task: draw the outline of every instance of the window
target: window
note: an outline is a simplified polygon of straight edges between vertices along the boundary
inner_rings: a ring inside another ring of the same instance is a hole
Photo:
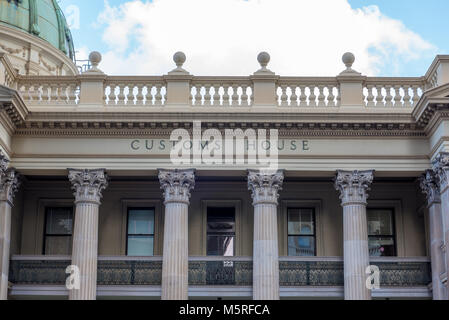
[[[154,256],[154,232],[155,210],[154,208],[129,208],[128,211],[127,245],[127,256]]]
[[[298,208],[288,208],[288,256],[316,256],[316,245],[315,222],[315,210],[311,208],[302,209]]]
[[[72,241],[73,219],[73,207],[47,207],[45,213],[45,220],[44,243],[44,255],[71,255],[72,251]]]
[[[394,209],[368,209],[367,211],[369,247],[370,256],[396,256],[396,248],[394,228]]]
[[[220,256],[231,257],[235,255],[235,239],[236,235],[235,228],[235,208],[223,208],[209,207],[207,210],[207,256]]]

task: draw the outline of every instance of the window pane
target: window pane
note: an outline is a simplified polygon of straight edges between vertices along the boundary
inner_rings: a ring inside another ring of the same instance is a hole
[[[314,235],[314,214],[313,209],[289,209],[288,220],[289,218],[288,225],[288,235]]]
[[[368,235],[394,235],[393,224],[393,214],[392,210],[381,210],[375,209],[377,210],[370,209],[367,214],[368,224]]]
[[[311,236],[289,236],[288,239],[288,252],[289,256],[315,256],[315,238]]]
[[[62,236],[57,237],[53,236],[47,236],[45,240],[45,254],[48,255],[70,255],[72,252],[72,237],[70,236]]]
[[[221,256],[230,257],[234,256],[234,247],[235,237],[233,236],[211,235],[207,235],[207,256]]]
[[[154,210],[150,209],[133,209],[129,211],[128,230],[128,234],[141,235],[150,235],[154,234]]]
[[[207,214],[207,233],[226,233],[235,234],[235,208],[231,207],[232,208],[217,208],[209,207]]]
[[[396,255],[395,250],[395,246],[394,239],[391,237],[370,237],[369,240],[369,248],[370,256],[394,256]]]
[[[73,219],[72,208],[48,208],[46,216],[46,235],[71,235],[72,233]]]
[[[152,236],[129,236],[128,239],[128,256],[153,256],[154,254],[154,237]]]

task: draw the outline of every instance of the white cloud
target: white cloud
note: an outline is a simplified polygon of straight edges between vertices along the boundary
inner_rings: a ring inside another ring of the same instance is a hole
[[[250,75],[259,68],[256,58],[260,51],[268,51],[272,58],[269,68],[281,75],[325,75],[334,76],[344,69],[341,59],[342,54],[347,51],[353,52],[357,58],[354,68],[367,75],[375,75],[387,65],[398,69],[401,62],[422,58],[425,54],[434,54],[435,47],[410,30],[400,21],[392,19],[382,14],[377,6],[371,6],[361,9],[352,9],[347,0],[155,0],[148,2],[133,0],[113,8],[105,0],[105,8],[99,17],[99,22],[105,25],[103,39],[109,46],[109,51],[103,53],[102,69],[109,74],[139,74],[156,75],[165,74],[175,67],[171,58],[176,50],[185,52],[188,59],[184,67],[194,75]]]

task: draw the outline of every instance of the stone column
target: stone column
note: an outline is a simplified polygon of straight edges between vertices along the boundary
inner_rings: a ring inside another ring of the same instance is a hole
[[[438,155],[433,163],[433,170],[438,176],[440,184],[441,208],[442,221],[443,227],[443,239],[446,247],[445,254],[445,271],[449,270],[449,210],[449,153],[443,152]],[[449,293],[449,281],[447,281],[447,288]]]
[[[444,286],[441,280],[440,276],[445,270],[445,258],[442,250],[442,246],[444,242],[444,237],[442,221],[440,191],[439,180],[433,170],[427,170],[425,174],[420,178],[420,183],[423,193],[425,193],[427,197],[429,215],[430,243],[432,275],[433,299],[436,300],[442,300],[446,299],[446,295]]]
[[[159,179],[161,184],[161,188],[164,192],[165,208],[164,232],[163,255],[162,278],[162,300],[188,300],[188,210],[190,198],[190,191],[193,190],[195,183],[195,170],[191,169],[189,170],[159,170]]]
[[[10,258],[10,247],[11,225],[11,211],[13,204],[13,198],[20,185],[18,175],[14,169],[7,169],[9,162],[4,156],[3,154],[0,154],[0,266],[1,270],[0,289],[0,300],[7,300],[8,294],[8,281]]]
[[[335,183],[336,189],[340,191],[343,209],[344,257],[344,284],[345,300],[371,300],[371,293],[366,284],[367,275],[366,270],[370,263],[369,258],[368,239],[366,209],[369,188],[373,180],[374,171],[338,171]]]
[[[79,268],[80,280],[80,288],[76,289],[70,290],[69,297],[70,300],[96,300],[97,274],[98,242],[98,218],[100,202],[102,195],[102,191],[108,186],[107,177],[104,169],[92,170],[81,170],[69,169],[69,174],[68,176],[74,190],[76,210],[75,215],[75,223],[73,235],[72,266],[73,265]]]
[[[278,227],[277,212],[279,192],[282,188],[284,177],[283,171],[279,171],[273,174],[265,174],[258,170],[249,170],[248,177],[248,184],[249,188],[252,192],[254,211],[253,278],[253,296],[254,300],[280,300],[279,277]]]

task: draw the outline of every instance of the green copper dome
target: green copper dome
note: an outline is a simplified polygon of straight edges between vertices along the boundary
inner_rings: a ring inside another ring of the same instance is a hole
[[[74,61],[74,47],[72,37],[65,18],[56,0],[0,0],[0,24],[2,24],[20,29],[47,41],[52,45],[62,51]]]

